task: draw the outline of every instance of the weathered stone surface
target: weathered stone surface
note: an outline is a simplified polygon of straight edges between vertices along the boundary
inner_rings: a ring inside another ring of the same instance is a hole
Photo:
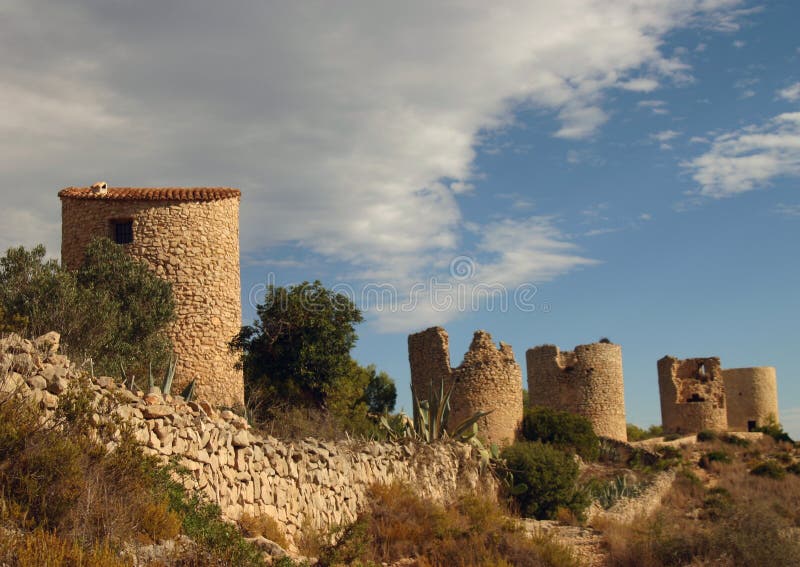
[[[666,355],[657,362],[663,426],[665,433],[695,433],[706,429],[724,431],[728,426],[724,384],[720,361],[718,357],[695,358],[680,360]]]
[[[531,406],[542,406],[578,414],[587,418],[598,435],[621,441],[627,441],[627,435],[621,346],[608,342],[600,342],[586,345],[579,345],[572,351],[560,351],[556,345],[543,345],[530,349],[526,352],[529,397]]]
[[[500,444],[508,444],[516,438],[522,418],[522,385],[521,370],[509,345],[501,342],[499,348],[495,346],[489,333],[477,330],[461,365],[456,368],[450,368],[449,337],[444,328],[434,327],[408,336],[409,359],[411,370],[412,389],[419,399],[428,399],[432,388],[438,390],[443,382],[446,390],[455,383],[451,398],[452,413],[447,426],[452,427],[480,411],[490,413],[479,420],[479,429],[488,440]]]
[[[46,380],[44,376],[40,375],[33,375],[26,379],[27,384],[32,388],[38,390],[42,390],[46,389],[48,385]],[[19,374],[16,375],[19,376]]]
[[[85,250],[94,237],[108,236],[110,222],[116,219],[130,219],[132,223],[133,241],[125,246],[127,253],[145,262],[153,272],[171,282],[176,305],[176,320],[168,330],[178,359],[173,391],[179,392],[196,377],[196,397],[231,407],[244,404],[242,371],[235,369],[236,355],[229,351],[227,343],[241,328],[240,266],[239,255],[239,207],[240,195],[238,191],[216,192],[208,198],[208,189],[200,188],[165,193],[156,189],[126,189],[126,198],[116,198],[118,188],[111,187],[103,198],[85,198],[80,189],[61,192],[62,214],[62,261],[68,268],[75,269],[82,263]]]
[[[141,408],[142,413],[146,419],[153,419],[171,415],[174,411],[172,407],[167,405],[161,404],[155,405],[146,405]]]
[[[35,349],[47,356],[54,354],[58,351],[60,342],[60,333],[53,331],[51,331],[37,338],[33,341]]]

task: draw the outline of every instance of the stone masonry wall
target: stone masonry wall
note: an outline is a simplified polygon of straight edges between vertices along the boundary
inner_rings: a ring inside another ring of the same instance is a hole
[[[438,326],[409,336],[408,342],[412,389],[420,399],[427,399],[432,386],[438,389],[442,380],[447,388],[455,382],[451,403],[452,411],[448,425],[453,426],[479,411],[491,411],[478,422],[480,434],[490,441],[500,444],[508,444],[516,438],[522,419],[522,388],[521,371],[510,346],[501,342],[499,348],[494,345],[490,334],[484,331],[477,331],[461,365],[456,368],[450,368],[449,341],[446,331]]]
[[[481,470],[470,445],[453,442],[430,445],[416,443],[330,442],[309,439],[293,443],[253,433],[245,420],[226,410],[218,412],[207,402],[184,402],[178,397],[130,392],[108,377],[99,377],[90,385],[97,408],[105,401],[112,401],[113,411],[132,425],[135,437],[147,452],[166,460],[172,457],[191,472],[184,482],[189,489],[198,490],[220,506],[226,516],[234,520],[246,513],[254,516],[267,515],[275,519],[290,541],[295,541],[303,528],[325,529],[352,520],[365,504],[367,488],[376,483],[407,482],[426,498],[442,503],[464,490],[494,495],[498,487],[489,473]],[[59,334],[51,333],[31,342],[14,335],[0,339],[0,400],[14,391],[31,399],[48,412],[58,407],[59,398],[83,373],[63,355],[57,354]],[[96,415],[96,423],[107,419],[108,415]]]
[[[177,318],[169,330],[178,360],[174,384],[177,392],[195,378],[197,395],[218,405],[234,406],[244,404],[243,373],[233,368],[237,358],[228,349],[227,344],[241,329],[241,304],[239,258],[239,191],[231,197],[204,201],[203,188],[195,192],[199,199],[154,200],[151,195],[160,190],[142,189],[142,200],[132,199],[128,189],[124,199],[115,199],[115,188],[108,188],[109,198],[89,198],[73,189],[62,191],[62,263],[73,270],[83,262],[84,251],[94,237],[111,237],[112,220],[132,219],[133,223],[133,242],[124,246],[131,255],[145,261],[156,274],[172,282]]]
[[[627,442],[626,417],[624,399],[624,385],[621,346],[610,343],[594,343],[575,347],[574,351],[560,351],[556,345],[543,345],[528,350],[526,354],[530,406],[542,406],[585,416],[592,424],[595,431],[598,435]]]
[[[723,431],[728,429],[724,382],[719,357],[695,358],[680,360],[670,356],[665,356],[657,362],[663,428],[666,433],[695,433],[706,429]]]
[[[722,373],[726,396],[728,429],[732,431],[749,431],[748,422],[754,422],[757,428],[765,425],[771,420],[779,421],[776,371],[774,367],[754,367],[749,368],[724,369]]]

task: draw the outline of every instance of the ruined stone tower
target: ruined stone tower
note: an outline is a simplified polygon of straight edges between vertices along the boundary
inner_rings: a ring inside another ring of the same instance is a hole
[[[748,431],[768,424],[771,418],[778,423],[778,401],[776,371],[774,367],[754,367],[750,368],[723,369],[722,373],[727,405],[727,419],[729,431]]]
[[[500,444],[508,444],[516,438],[522,418],[522,388],[521,371],[510,346],[501,342],[499,348],[495,346],[489,333],[480,330],[475,332],[472,342],[462,364],[456,368],[450,367],[449,340],[447,332],[442,327],[434,327],[409,336],[408,340],[412,390],[419,399],[428,399],[432,387],[438,391],[443,380],[446,389],[455,382],[451,403],[451,414],[448,425],[453,426],[479,411],[492,411],[479,421],[479,433],[488,440]]]
[[[627,442],[627,434],[624,395],[624,385],[621,346],[611,343],[602,342],[576,346],[574,351],[560,351],[556,345],[542,345],[528,350],[526,354],[529,398],[531,406],[541,406],[582,415],[589,420],[598,435]]]
[[[695,433],[706,429],[721,431],[727,430],[728,426],[726,404],[725,388],[719,357],[693,358],[680,360],[670,356],[665,356],[657,362],[663,428],[665,433]]]
[[[230,406],[243,403],[243,379],[241,370],[233,369],[237,358],[228,351],[227,343],[241,329],[241,311],[239,253],[239,190],[228,188],[149,188],[108,187],[103,183],[89,188],[69,187],[59,192],[62,205],[62,263],[73,270],[81,264],[85,249],[94,237],[108,237],[124,246],[131,255],[145,261],[154,272],[172,283],[176,306],[176,321],[171,325],[170,333],[178,359],[174,383],[177,391],[196,378],[196,396],[217,404]]]

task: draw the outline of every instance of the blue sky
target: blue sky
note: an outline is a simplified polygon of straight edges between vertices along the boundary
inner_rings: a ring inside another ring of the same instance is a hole
[[[458,365],[474,330],[481,328],[513,346],[524,373],[524,350],[550,342],[566,349],[607,336],[623,346],[628,420],[643,426],[660,422],[655,361],[662,356],[720,356],[724,367],[776,365],[783,423],[800,437],[800,364],[797,359],[800,269],[795,251],[800,229],[800,45],[796,33],[800,4],[788,1],[725,0],[414,3],[343,2],[261,3],[164,2],[150,5],[12,0],[0,8],[0,174],[4,205],[0,212],[0,246],[45,242],[53,253],[59,246],[58,188],[106,180],[112,185],[230,185],[243,189],[241,234],[245,323],[250,321],[264,280],[287,284],[316,278],[362,299],[364,285],[394,290],[396,301],[367,307],[367,320],[360,328],[356,358],[388,371],[398,381],[401,405],[410,408],[406,334],[438,324],[450,331],[452,364]],[[481,285],[508,291],[507,310],[479,301],[475,309],[458,309],[457,293],[474,296]],[[402,309],[415,294],[416,309]]]

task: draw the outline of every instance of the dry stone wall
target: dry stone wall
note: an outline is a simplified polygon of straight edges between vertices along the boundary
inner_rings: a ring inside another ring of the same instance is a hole
[[[438,389],[443,381],[446,389],[455,384],[451,400],[452,411],[448,425],[452,427],[480,410],[492,412],[479,421],[479,433],[489,441],[507,445],[517,437],[522,418],[522,383],[520,366],[516,363],[511,346],[501,342],[499,348],[495,346],[490,334],[481,330],[475,332],[470,346],[461,365],[455,369],[450,367],[449,339],[446,331],[438,326],[410,335],[408,339],[412,389],[419,399],[427,399],[432,388]]]
[[[707,429],[721,431],[728,430],[725,388],[720,361],[718,357],[694,358],[680,360],[670,356],[665,356],[657,362],[663,428],[666,433],[695,433]]]
[[[114,222],[130,220],[132,224],[132,243],[123,245],[131,255],[145,261],[154,272],[172,283],[176,304],[176,321],[171,325],[170,333],[178,359],[174,385],[180,389],[195,378],[197,395],[218,405],[236,406],[244,404],[243,372],[234,368],[236,357],[228,349],[228,343],[241,329],[241,291],[239,261],[239,190],[223,188],[174,188],[170,189],[110,188],[100,194],[89,188],[66,188],[59,193],[62,203],[62,263],[73,270],[82,263],[85,249],[94,237],[113,237]]]
[[[594,343],[575,347],[574,351],[560,351],[556,345],[542,345],[528,350],[526,354],[530,406],[541,406],[583,415],[591,422],[596,433],[602,436],[627,442],[627,436],[621,346],[610,343]]]
[[[777,383],[775,367],[753,367],[749,368],[723,369],[722,373],[727,405],[727,418],[728,428],[732,431],[748,431],[755,427],[760,427],[768,424],[771,419],[775,421],[779,421]]]
[[[97,407],[111,403],[114,412],[132,425],[135,437],[147,452],[166,460],[173,457],[190,472],[184,483],[219,505],[228,518],[237,519],[243,514],[270,516],[276,520],[290,540],[294,541],[302,530],[310,528],[324,529],[355,519],[357,512],[365,505],[367,487],[376,483],[407,482],[426,498],[442,503],[463,490],[494,494],[498,488],[489,472],[482,471],[470,445],[452,442],[432,445],[414,443],[330,442],[312,439],[291,443],[253,433],[245,420],[227,410],[218,412],[207,402],[184,402],[179,397],[161,396],[159,392],[134,393],[118,385],[110,377],[100,377],[89,384]],[[61,395],[84,373],[58,351],[58,333],[51,333],[31,342],[14,335],[0,339],[0,398],[16,392],[28,397],[48,412],[56,409]],[[99,423],[108,416],[96,415]]]

